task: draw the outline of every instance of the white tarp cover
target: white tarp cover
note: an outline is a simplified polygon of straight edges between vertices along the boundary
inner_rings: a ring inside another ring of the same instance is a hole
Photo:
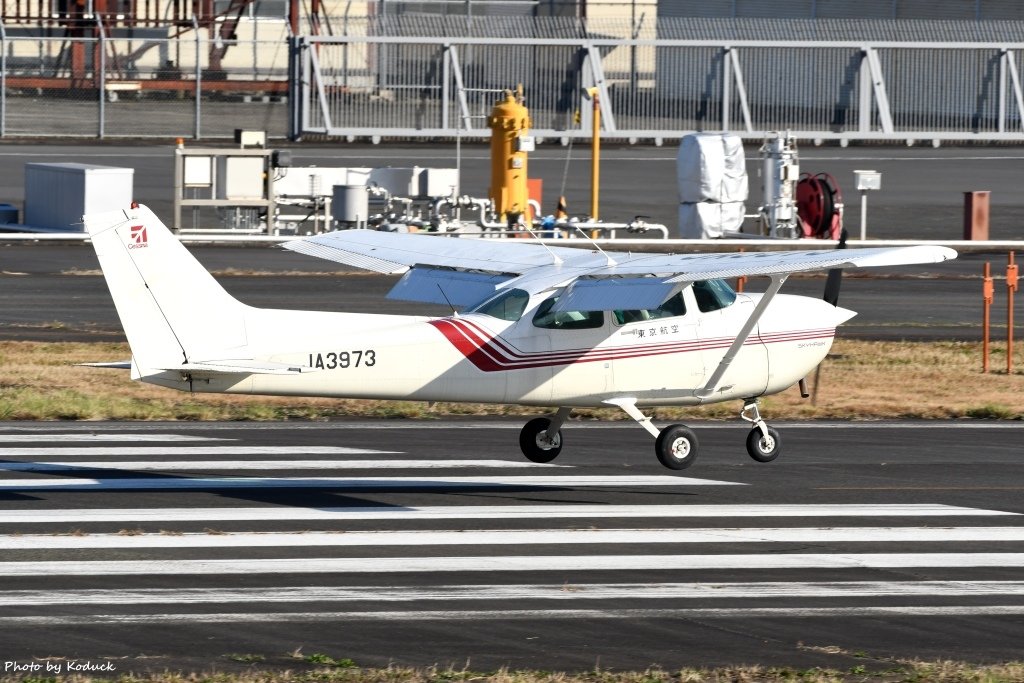
[[[681,203],[679,210],[679,237],[685,239],[709,239],[722,237],[724,231],[740,231],[743,222],[745,210],[743,202],[718,203],[714,202],[698,202],[694,203]]]
[[[689,203],[712,201],[724,203],[745,201],[748,197],[748,182],[743,142],[738,136],[726,134],[692,134],[682,137],[677,157],[677,169],[679,201]]]

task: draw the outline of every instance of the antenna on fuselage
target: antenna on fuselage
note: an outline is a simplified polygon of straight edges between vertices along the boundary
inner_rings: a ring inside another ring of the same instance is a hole
[[[437,286],[442,296],[451,309],[452,309],[453,317],[459,317],[459,313],[449,299],[443,289],[440,283],[436,283]]]

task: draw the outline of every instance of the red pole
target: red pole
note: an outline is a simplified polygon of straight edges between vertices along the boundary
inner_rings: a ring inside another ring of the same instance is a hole
[[[1018,286],[1018,267],[1015,263],[1014,252],[1010,251],[1008,255],[1008,262],[1006,274],[1006,281],[1008,297],[1007,320],[1007,375],[1012,374],[1013,360],[1013,346],[1014,324],[1013,318],[1014,306],[1014,294]]]
[[[987,373],[989,369],[990,343],[990,308],[993,302],[994,292],[993,280],[991,276],[991,267],[989,262],[985,262],[983,270],[983,320],[982,324],[983,342],[983,373]]]

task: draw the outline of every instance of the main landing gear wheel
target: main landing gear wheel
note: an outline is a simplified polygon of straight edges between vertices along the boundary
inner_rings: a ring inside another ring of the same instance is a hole
[[[698,453],[698,440],[693,430],[681,424],[673,424],[662,429],[656,441],[656,452],[658,459],[665,467],[675,470],[680,470],[688,468],[696,461]]]
[[[766,427],[767,437],[763,434],[761,429],[756,425],[749,431],[746,441],[746,446],[748,453],[755,461],[765,463],[773,461],[780,455],[781,449],[781,440],[779,432],[775,429],[770,427]]]
[[[559,454],[562,448],[562,439],[560,429],[550,439],[546,436],[546,432],[551,422],[550,418],[538,417],[528,422],[521,431],[519,440],[521,449],[527,459],[536,463],[548,463],[554,460]]]

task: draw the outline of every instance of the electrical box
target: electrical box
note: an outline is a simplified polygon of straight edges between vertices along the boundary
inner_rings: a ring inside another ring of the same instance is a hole
[[[881,190],[881,173],[873,170],[855,170],[856,189],[861,191],[876,190]]]
[[[79,232],[85,231],[81,220],[84,215],[129,208],[134,197],[133,182],[134,169],[68,162],[64,163],[29,163],[25,165],[25,184],[24,221],[27,226],[52,230]]]
[[[213,161],[212,157],[204,156],[188,156],[183,158],[184,166],[184,183],[186,187],[209,187],[212,185]]]
[[[219,181],[216,199],[239,200],[254,200],[265,199],[265,158],[261,156],[221,156],[216,158],[217,164],[217,176]]]
[[[394,195],[402,197],[436,197],[449,196],[453,188],[458,186],[458,169],[443,168],[399,167],[374,168],[369,175],[369,184],[376,184]]]

